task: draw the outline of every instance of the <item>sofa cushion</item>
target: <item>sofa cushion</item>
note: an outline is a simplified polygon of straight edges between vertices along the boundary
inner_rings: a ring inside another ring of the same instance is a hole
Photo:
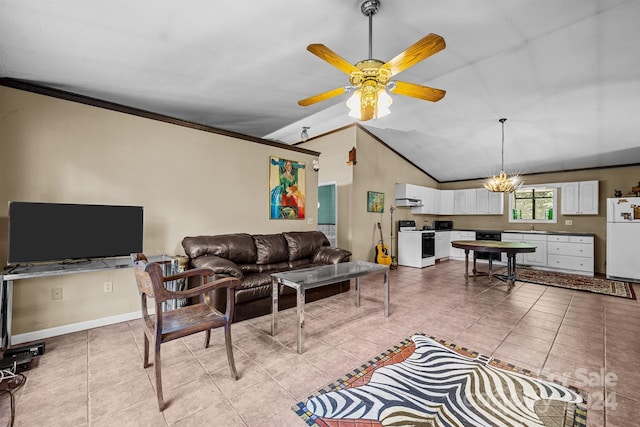
[[[269,234],[265,235],[253,235],[253,237],[257,252],[257,259],[256,264],[262,265],[265,264],[270,264],[282,262],[286,262],[289,256],[287,242],[282,234]]]
[[[332,247],[321,247],[315,254],[312,260],[313,263],[318,264],[336,264],[349,261],[352,254],[348,251],[340,248]]]
[[[192,259],[202,255],[209,254],[216,255],[225,258],[238,264],[247,264],[256,263],[257,257],[257,250],[253,239],[250,234],[240,233],[232,234],[209,236],[185,237],[182,242],[183,247],[187,256]]]
[[[226,274],[239,279],[243,280],[244,276],[239,266],[230,260],[214,255],[203,255],[192,260],[191,262],[194,267],[203,267],[210,268],[217,274]]]
[[[311,231],[307,232],[289,232],[283,233],[288,245],[289,262],[305,258],[311,258],[322,246],[330,246],[330,243],[324,234],[318,231]]]

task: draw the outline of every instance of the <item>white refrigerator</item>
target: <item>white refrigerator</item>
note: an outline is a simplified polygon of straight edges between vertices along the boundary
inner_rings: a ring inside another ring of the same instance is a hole
[[[622,279],[640,283],[640,197],[607,198],[607,226],[606,249],[606,276],[610,279]]]

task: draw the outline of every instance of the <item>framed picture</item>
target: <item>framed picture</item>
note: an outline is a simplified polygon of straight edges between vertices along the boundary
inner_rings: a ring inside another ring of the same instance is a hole
[[[271,156],[269,164],[269,187],[270,201],[269,203],[270,219],[305,219],[305,196],[306,174],[305,163]]]
[[[371,191],[367,191],[367,212],[373,212],[380,213],[384,212],[384,193],[377,192]]]

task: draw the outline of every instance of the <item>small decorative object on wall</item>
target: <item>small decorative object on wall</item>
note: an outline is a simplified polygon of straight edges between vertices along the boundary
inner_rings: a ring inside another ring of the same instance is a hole
[[[305,219],[305,194],[306,176],[305,163],[277,157],[270,157],[269,170],[270,206],[270,219]]]
[[[384,193],[377,192],[371,191],[367,191],[367,212],[373,212],[380,213],[384,212]]]
[[[357,164],[356,157],[356,148],[354,147],[349,151],[348,156],[348,160],[347,165],[355,165]]]

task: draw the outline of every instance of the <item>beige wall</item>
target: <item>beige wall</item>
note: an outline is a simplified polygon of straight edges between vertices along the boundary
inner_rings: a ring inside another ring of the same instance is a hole
[[[321,152],[320,161],[319,182],[337,181],[338,185],[338,246],[351,250],[354,260],[374,261],[375,247],[381,238],[376,224],[380,221],[383,231],[383,238],[386,244],[391,247],[390,226],[391,222],[390,207],[395,204],[395,183],[411,183],[424,186],[436,187],[436,182],[383,144],[360,126],[354,125],[340,131],[331,133],[311,140],[300,146]],[[367,213],[367,191],[381,192],[385,194],[384,213]],[[394,211],[394,224],[400,219],[408,219],[412,217],[409,208],[399,208]],[[346,164],[349,151],[356,146],[357,164],[352,166]],[[396,228],[394,229],[393,254],[397,254]]]
[[[559,221],[555,224],[536,225],[537,230],[595,233],[595,271],[599,273],[606,273],[606,199],[614,197],[615,189],[622,190],[625,195],[629,194],[632,187],[636,185],[640,179],[640,166],[611,168],[523,176],[523,181],[527,185],[595,180],[599,180],[599,215],[560,215],[560,202],[562,195],[560,190],[557,213]],[[487,229],[500,230],[508,229],[529,230],[530,224],[512,224],[508,222],[508,200],[505,195],[505,214],[501,216],[489,215],[470,215],[442,216],[442,219],[449,219],[453,220],[455,228]],[[439,189],[478,188],[482,186],[482,180],[476,180],[444,184],[440,185]],[[572,225],[565,225],[565,220],[572,220]]]
[[[136,205],[144,206],[144,251],[148,254],[182,254],[181,239],[189,235],[230,233],[234,232],[265,233],[293,230],[311,230],[316,228],[318,175],[310,167],[306,175],[306,216],[314,220],[312,226],[305,220],[269,220],[268,161],[272,155],[306,162],[310,166],[315,155],[224,136],[0,86],[0,243],[0,261],[4,266],[7,256],[7,201],[26,201]],[[17,281],[14,290],[13,335],[17,334],[132,312],[139,310],[138,294],[132,271],[124,270]],[[63,300],[52,301],[52,288],[63,288]],[[103,293],[104,281],[113,281],[113,293]]]
[[[307,169],[307,215],[313,222],[268,220],[268,156],[278,156],[311,163],[315,155],[183,127],[8,88],[0,88],[0,261],[5,264],[7,245],[7,202],[11,200],[56,202],[142,205],[145,209],[144,251],[149,254],[183,254],[180,242],[185,235],[240,232],[261,233],[316,229],[317,183],[336,181],[338,186],[338,246],[351,250],[355,259],[372,261],[379,236],[376,223],[381,221],[386,245],[390,230],[390,206],[394,205],[395,183],[409,183],[443,189],[481,187],[481,180],[439,184],[356,125],[311,140],[300,147],[320,152],[320,172]],[[119,270],[16,282],[14,300],[13,335],[133,312],[139,310],[138,295],[131,269]],[[613,196],[614,189],[628,190],[640,180],[640,166],[525,176],[526,184],[589,180],[600,180],[600,216],[571,216],[573,226],[565,226],[563,215],[551,230],[596,233],[596,271],[605,272],[605,198]],[[456,228],[491,229],[514,229],[527,227],[510,225],[504,216],[450,216]],[[386,210],[381,214],[366,212],[366,191],[384,192]],[[394,213],[394,223],[401,219],[415,219],[419,227],[434,220],[435,216],[412,215],[409,208],[398,208]],[[351,147],[357,148],[357,166],[346,165]],[[63,288],[63,300],[51,301],[52,288]],[[113,281],[113,293],[103,293],[104,281]],[[393,253],[397,255],[397,244],[394,240]]]

